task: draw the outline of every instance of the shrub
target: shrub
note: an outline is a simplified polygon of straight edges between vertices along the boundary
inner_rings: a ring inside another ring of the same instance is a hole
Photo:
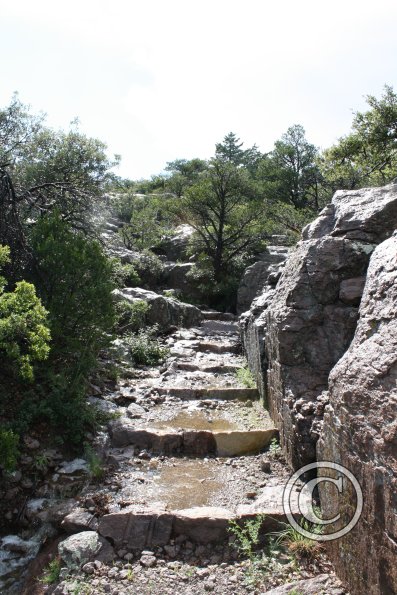
[[[251,559],[254,557],[254,547],[259,544],[259,536],[260,530],[266,515],[260,514],[253,519],[245,521],[242,525],[235,521],[230,521],[228,531],[237,537],[236,538],[235,546],[239,552]]]
[[[115,307],[117,319],[116,326],[116,330],[122,333],[126,331],[135,332],[139,331],[145,324],[147,312],[150,310],[150,305],[143,300],[137,300],[133,302],[128,302],[124,300],[117,303]]]
[[[140,254],[138,259],[134,261],[134,266],[142,282],[143,287],[154,288],[160,281],[165,267],[159,257],[149,250],[143,250]]]
[[[14,292],[3,292],[6,280],[0,276],[0,355],[6,358],[6,366],[13,375],[28,381],[32,381],[34,377],[33,363],[44,360],[48,357],[50,346],[49,348],[50,333],[46,325],[48,313],[37,296],[35,288],[32,284],[22,281],[17,283]],[[8,247],[0,246],[0,269],[8,260]]]
[[[111,293],[114,287],[112,280],[112,264],[105,256],[99,243],[72,231],[67,223],[61,219],[57,212],[39,221],[33,231],[32,242],[38,265],[38,278],[42,280],[38,285],[42,298],[49,311],[49,319],[53,343],[51,364],[60,364],[64,374],[68,369],[73,378],[77,375],[86,376],[95,364],[97,354],[110,340],[110,334],[115,318],[114,307]]]
[[[149,329],[141,329],[137,334],[126,336],[126,342],[129,349],[129,353],[132,360],[136,365],[156,365],[162,361],[167,357],[169,350],[161,345],[158,339],[157,340],[154,336],[157,330],[156,326]]]
[[[129,287],[135,287],[140,286],[141,280],[133,265],[131,264],[124,264],[117,258],[111,259],[112,271],[112,279],[114,283],[118,288]]]

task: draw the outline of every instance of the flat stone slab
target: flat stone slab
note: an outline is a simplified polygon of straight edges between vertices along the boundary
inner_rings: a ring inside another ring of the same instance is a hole
[[[170,455],[175,454],[183,454],[191,456],[203,456],[212,454],[224,457],[237,456],[259,452],[270,444],[271,439],[277,435],[277,431],[274,427],[270,429],[245,431],[237,430],[214,432],[202,430],[184,430],[179,431],[168,428],[138,428],[129,420],[123,418],[112,423],[110,429],[112,442],[115,447],[122,447],[133,444],[137,448],[149,450],[156,454]]]
[[[222,432],[214,432],[217,455],[222,457],[239,456],[259,452],[270,444],[270,441],[278,435],[278,431],[274,428],[273,429],[244,431],[235,430]]]
[[[173,527],[173,532],[175,536],[184,535],[194,542],[206,544],[216,542],[221,542],[227,539],[228,535],[228,529],[230,521],[235,518],[233,512],[225,508],[217,507],[196,507],[177,511],[176,510]]]
[[[171,538],[174,519],[174,515],[163,510],[156,509],[150,510],[136,510],[132,507],[117,513],[112,513],[104,516],[100,519],[98,530],[101,535],[111,539],[116,548],[128,547],[134,549],[143,549],[155,546],[161,546],[167,544]]]
[[[327,574],[322,574],[312,578],[292,582],[267,591],[262,595],[298,595],[319,595],[323,594],[330,595],[344,595],[346,592],[339,580],[334,576]]]

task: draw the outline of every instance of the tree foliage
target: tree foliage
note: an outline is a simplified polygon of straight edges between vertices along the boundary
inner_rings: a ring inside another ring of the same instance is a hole
[[[386,86],[380,100],[373,96],[366,97],[370,109],[365,112],[357,112],[354,117],[351,132],[340,139],[338,143],[325,151],[321,161],[322,172],[332,190],[341,189],[352,189],[364,186],[381,185],[388,183],[396,176],[397,166],[397,95],[390,86]]]
[[[232,260],[258,242],[257,224],[258,214],[257,204],[255,200],[255,189],[249,176],[245,170],[238,168],[235,164],[215,158],[211,161],[207,170],[197,183],[191,186],[187,192],[181,204],[181,216],[193,226],[212,265],[215,281],[219,282],[228,271],[228,266]]]
[[[289,127],[286,133],[282,135],[281,139],[275,142],[273,151],[264,157],[259,166],[258,177],[263,185],[263,191],[270,203],[287,203],[298,209],[310,208],[318,210],[319,204],[321,181],[320,171],[317,165],[318,149],[306,140],[304,127],[298,125]]]

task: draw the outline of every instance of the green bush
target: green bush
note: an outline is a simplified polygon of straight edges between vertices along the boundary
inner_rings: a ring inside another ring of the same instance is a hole
[[[141,280],[133,265],[131,264],[124,264],[117,258],[111,259],[112,271],[112,279],[114,283],[118,288],[129,287],[135,287],[140,286]]]
[[[117,332],[122,333],[127,331],[132,332],[137,332],[145,325],[146,315],[150,309],[150,305],[143,300],[137,300],[133,302],[128,302],[124,300],[117,303],[115,307],[117,316],[116,327]]]
[[[5,357],[6,368],[15,376],[27,381],[32,381],[34,377],[33,363],[47,359],[50,349],[49,345],[50,333],[46,325],[48,313],[42,305],[40,300],[36,295],[35,287],[23,280],[17,283],[14,292],[4,292],[6,280],[0,276],[0,357]],[[7,263],[9,251],[7,247],[0,246],[0,269]]]
[[[158,339],[154,336],[157,330],[156,326],[149,329],[141,329],[136,335],[130,335],[126,337],[126,342],[128,346],[130,356],[134,364],[139,365],[156,365],[162,361],[167,357],[169,350],[161,345]]]
[[[16,465],[19,452],[18,450],[19,436],[10,429],[0,428],[0,459],[1,465],[6,471],[10,472],[14,470]]]
[[[71,230],[68,224],[56,212],[51,215],[43,218],[36,224],[32,237],[32,243],[38,266],[38,290],[49,312],[49,320],[53,343],[51,363],[59,363],[63,372],[69,371],[73,378],[77,375],[86,376],[95,364],[97,355],[100,349],[109,343],[111,330],[115,320],[114,306],[111,293],[115,286],[112,280],[112,265],[103,252],[99,243]]]
[[[153,288],[159,284],[165,267],[159,257],[149,250],[143,250],[140,254],[138,259],[134,262],[134,266],[142,282],[142,287]]]

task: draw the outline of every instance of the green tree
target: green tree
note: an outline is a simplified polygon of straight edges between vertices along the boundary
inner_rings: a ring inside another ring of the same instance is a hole
[[[206,169],[208,165],[206,161],[197,158],[191,159],[193,160],[179,159],[167,163],[165,170],[170,173],[169,177],[166,180],[166,189],[177,197],[180,198],[188,187],[197,182],[200,176]]]
[[[231,163],[218,159],[212,159],[208,168],[198,182],[189,188],[181,204],[181,211],[183,219],[193,226],[197,233],[205,252],[211,263],[215,281],[219,282],[227,274],[229,266],[233,260],[258,243],[258,205],[255,199],[255,188],[247,171]]]
[[[351,132],[347,135],[341,138],[337,144],[325,151],[321,163],[322,172],[327,181],[331,192],[339,188],[352,189],[368,185],[382,185],[388,183],[396,176],[397,166],[397,96],[391,86],[386,86],[380,100],[373,96],[366,97],[370,109],[363,113],[357,112],[354,117]]]
[[[317,165],[318,149],[306,140],[304,128],[298,124],[288,128],[286,133],[282,135],[281,139],[275,142],[273,151],[264,157],[259,167],[258,178],[263,186],[263,192],[270,204],[279,202],[289,204],[298,209],[309,207],[318,210],[320,205],[321,177],[319,169]]]
[[[235,133],[231,132],[224,137],[222,142],[216,144],[216,148],[215,157],[219,160],[224,162],[233,164],[236,166],[245,166],[252,174],[256,169],[262,156],[256,145],[247,149],[242,149],[244,143],[237,137]]]

